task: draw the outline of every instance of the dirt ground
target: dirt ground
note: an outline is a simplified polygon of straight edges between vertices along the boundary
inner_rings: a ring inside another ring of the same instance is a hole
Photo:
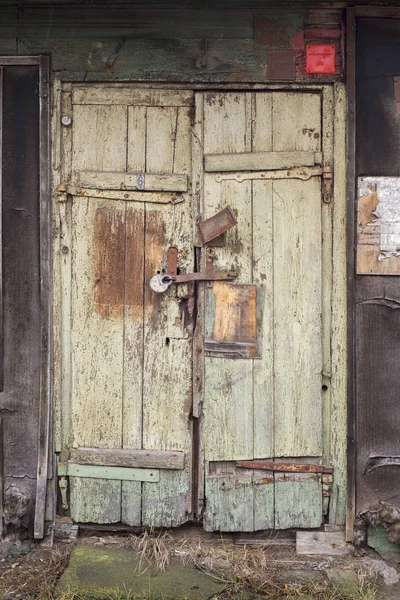
[[[84,545],[107,548],[123,548],[140,554],[141,568],[167,569],[172,556],[177,557],[185,564],[190,564],[226,583],[226,591],[220,596],[221,600],[249,600],[263,598],[273,599],[334,600],[380,600],[384,598],[400,600],[400,590],[394,596],[380,590],[377,577],[364,569],[358,569],[350,557],[316,557],[310,558],[297,556],[293,544],[283,545],[269,543],[253,548],[243,545],[234,544],[230,538],[209,537],[197,531],[181,535],[172,532],[156,533],[145,533],[140,536],[101,535],[89,535],[68,543],[62,542],[55,543],[51,549],[26,541],[15,545],[11,554],[0,559],[0,600],[38,599],[49,600],[55,598],[55,588],[58,580],[67,567],[70,554],[74,547]],[[333,585],[325,575],[333,568],[351,575],[355,585]],[[122,595],[116,594],[117,600],[140,600],[131,590]],[[72,594],[62,594],[62,600],[79,600],[83,597]]]

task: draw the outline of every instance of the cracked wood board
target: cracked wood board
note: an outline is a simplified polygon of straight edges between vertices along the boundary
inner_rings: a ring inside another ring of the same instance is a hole
[[[358,208],[357,231],[357,274],[396,275],[400,273],[400,178],[394,177],[363,177],[358,179]]]

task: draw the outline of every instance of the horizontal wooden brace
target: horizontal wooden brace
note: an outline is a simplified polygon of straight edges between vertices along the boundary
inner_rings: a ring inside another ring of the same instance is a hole
[[[114,200],[118,200],[136,202],[142,202],[158,204],[176,204],[184,202],[185,198],[181,195],[177,195],[166,192],[156,193],[158,192],[147,192],[144,194],[143,192],[122,190],[105,190],[66,185],[68,186],[62,185],[58,187],[58,191],[61,196],[60,200],[65,201],[65,194],[67,194],[78,197],[84,197]]]
[[[318,152],[302,151],[294,152],[254,152],[240,153],[218,154],[209,154],[205,155],[205,171],[210,172],[254,171],[261,170],[291,169],[296,167],[320,165],[322,162],[322,153]]]
[[[248,180],[271,180],[294,179],[299,179],[305,181],[314,176],[323,176],[324,170],[322,167],[303,167],[298,168],[264,171],[240,172],[223,174],[219,173],[215,175],[215,180],[219,183],[225,180],[235,180],[239,183]]]
[[[142,469],[119,467],[108,467],[102,466],[82,465],[68,462],[67,464],[60,464],[58,468],[58,476],[64,476],[114,480],[151,482],[155,483],[159,482],[159,470]]]
[[[173,469],[180,470],[184,469],[185,463],[185,452],[171,451],[145,450],[113,449],[79,447],[70,449],[70,456],[73,462],[86,465],[112,466],[138,468],[163,469]]]
[[[193,92],[184,90],[170,90],[137,88],[130,85],[126,86],[113,83],[112,86],[100,85],[101,86],[92,85],[84,87],[74,87],[72,98],[73,104],[118,105],[151,106],[172,107],[177,106],[191,106],[193,103]]]
[[[333,473],[333,469],[334,468],[316,464],[292,463],[280,463],[271,461],[259,460],[250,460],[246,461],[240,461],[236,462],[236,466],[241,468],[261,470],[267,470],[279,472],[294,473],[320,473],[329,474]]]
[[[136,190],[158,192],[186,192],[188,188],[188,179],[186,174],[167,174],[145,173],[119,172],[93,171],[81,171],[77,173],[78,181],[78,186],[91,189],[120,191],[131,190]]]

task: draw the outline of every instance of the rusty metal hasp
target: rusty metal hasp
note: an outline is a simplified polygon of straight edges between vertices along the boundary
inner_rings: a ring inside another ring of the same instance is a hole
[[[218,237],[237,224],[237,221],[230,206],[226,206],[226,207],[211,217],[199,223],[200,235],[203,245]]]
[[[333,474],[333,468],[327,466],[311,463],[295,463],[291,462],[281,463],[265,460],[249,460],[247,461],[237,461],[236,466],[241,468],[261,470],[266,470],[291,473],[314,473]]]
[[[197,281],[231,281],[238,276],[233,272],[220,272],[214,273],[200,272],[198,273],[191,273],[173,276],[166,274],[158,274],[150,279],[150,286],[153,291],[160,293],[166,291],[171,284],[174,283],[178,284],[189,283]]]
[[[178,249],[175,247],[170,247],[167,254],[167,273],[159,273],[150,279],[150,286],[152,290],[158,293],[165,292],[172,283],[179,284],[189,283],[197,281],[201,282],[222,281],[231,281],[237,277],[237,273],[233,272],[213,272],[213,263],[215,256],[214,248],[208,248],[207,253],[206,272],[201,272],[178,274]]]

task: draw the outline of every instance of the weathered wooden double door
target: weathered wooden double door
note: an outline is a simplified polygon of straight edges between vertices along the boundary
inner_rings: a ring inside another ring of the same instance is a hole
[[[297,527],[318,527],[324,519],[323,476],[319,473],[290,473],[240,466],[238,462],[267,459],[272,462],[321,463],[328,460],[324,441],[323,402],[329,399],[332,229],[328,179],[322,179],[332,158],[332,121],[323,111],[323,90],[199,92],[155,89],[125,85],[80,85],[65,86],[62,96],[61,154],[59,195],[60,241],[58,253],[59,307],[56,319],[60,371],[57,385],[59,424],[56,440],[63,491],[68,476],[70,512],[75,522],[114,523],[154,526],[175,526],[203,514],[206,529],[236,531]],[[207,260],[211,258],[213,273],[232,272],[232,281],[171,284],[163,294],[150,289],[150,278],[171,270],[171,248],[177,250],[177,274],[207,271]],[[197,225],[230,205],[237,223],[225,233],[203,245]]]

